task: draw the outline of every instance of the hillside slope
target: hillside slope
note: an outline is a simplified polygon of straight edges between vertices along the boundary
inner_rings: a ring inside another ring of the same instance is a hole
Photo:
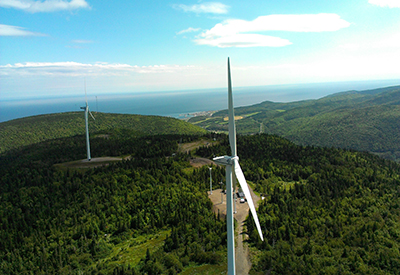
[[[211,202],[206,194],[209,189],[209,167],[192,168],[189,163],[191,155],[179,153],[179,142],[188,143],[200,138],[195,136],[176,135],[138,136],[128,131],[123,135],[110,131],[110,138],[96,138],[97,147],[108,153],[112,152],[133,156],[128,160],[93,169],[60,169],[52,165],[59,161],[60,150],[66,159],[76,159],[75,152],[82,151],[82,142],[76,142],[77,137],[54,139],[7,152],[0,157],[0,274],[226,274],[226,223],[213,214]],[[369,154],[338,149],[298,146],[288,140],[275,136],[263,134],[259,135],[238,136],[238,151],[245,176],[256,192],[263,193],[266,199],[261,202],[257,212],[266,241],[261,242],[252,221],[248,220],[246,225],[252,250],[257,252],[253,259],[253,274],[328,274],[398,274],[400,265],[399,240],[400,236],[399,207],[400,165]],[[223,135],[211,134],[217,141],[213,146],[199,147],[195,154],[207,158],[230,153],[228,138]],[[212,171],[215,182],[225,181],[225,168],[214,166]]]
[[[32,144],[51,139],[61,138],[79,135],[84,135],[85,131],[84,112],[68,112],[66,113],[61,113],[42,115],[23,118],[0,123],[0,154],[11,149]],[[157,116],[129,115],[125,114],[95,113],[95,122],[89,116],[89,131],[92,137],[97,133],[107,133],[108,130],[115,129],[125,129],[135,132],[137,136],[144,135],[171,134],[203,134],[207,132],[199,127],[177,119]]]
[[[298,144],[322,146],[331,146],[373,152],[390,159],[400,159],[400,86],[396,86],[364,91],[351,91],[338,93],[316,100],[311,100],[287,103],[281,103],[265,102],[251,106],[236,108],[235,115],[241,116],[237,123],[238,134],[252,134],[261,132],[279,135],[290,139]],[[209,130],[218,131],[227,131],[227,121],[224,121],[226,110],[215,113],[212,117],[197,117],[188,121]]]
[[[55,165],[61,155],[67,160],[76,159],[75,152],[79,152],[82,145],[73,137],[49,140],[3,153],[0,157],[0,274],[176,274],[182,271],[200,266],[212,270],[224,268],[224,236],[226,229],[225,222],[216,218],[206,192],[208,185],[203,176],[208,175],[208,167],[193,170],[188,161],[189,156],[178,152],[178,144],[196,140],[197,136],[175,135],[160,135],[140,137],[128,132],[123,135],[111,133],[112,137],[95,139],[99,147],[108,154],[119,153],[133,156],[128,160],[92,169],[63,169]],[[213,170],[216,179],[222,180],[223,170],[217,168]]]

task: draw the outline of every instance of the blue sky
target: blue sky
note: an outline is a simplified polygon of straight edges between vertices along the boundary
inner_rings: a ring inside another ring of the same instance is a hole
[[[0,94],[2,99],[11,99],[46,96],[62,96],[82,93],[85,77],[89,94],[116,93],[217,88],[226,87],[226,57],[231,57],[233,85],[237,87],[284,84],[386,79],[400,79],[400,0],[345,0],[327,1],[289,0],[275,1],[269,0],[208,2],[204,1],[147,1],[49,0],[44,1],[22,0],[0,0]]]

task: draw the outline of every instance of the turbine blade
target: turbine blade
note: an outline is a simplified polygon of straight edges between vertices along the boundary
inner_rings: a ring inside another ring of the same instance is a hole
[[[85,93],[85,97],[86,107],[88,104],[87,98],[86,85],[86,79],[85,77],[84,82]]]
[[[264,240],[257,214],[255,208],[251,195],[251,194],[246,181],[243,173],[237,159],[235,159],[234,168],[235,173],[241,187],[244,193],[246,198],[253,217],[259,234],[262,241]]]
[[[88,110],[88,111],[92,118],[95,120],[95,118],[90,111],[89,107]]]
[[[236,132],[234,116],[233,100],[232,91],[231,77],[230,66],[230,61],[228,57],[228,108],[229,128],[229,139],[231,150],[232,157],[237,155],[236,148]]]

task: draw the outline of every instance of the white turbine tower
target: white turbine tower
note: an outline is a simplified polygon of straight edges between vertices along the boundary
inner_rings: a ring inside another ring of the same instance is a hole
[[[92,114],[89,109],[87,98],[86,89],[86,80],[85,82],[85,99],[86,103],[85,107],[81,107],[81,109],[85,110],[85,122],[86,138],[87,156],[87,160],[89,161],[91,160],[90,147],[89,135],[88,118],[88,112],[94,120],[95,120],[94,116]]]
[[[210,175],[210,195],[212,195],[212,171],[211,173],[212,167],[209,167]]]
[[[235,127],[233,103],[232,92],[230,69],[230,63],[228,57],[228,107],[229,129],[229,141],[231,149],[231,156],[227,156],[217,157],[213,159],[217,164],[224,165],[226,166],[226,179],[227,201],[227,228],[228,262],[228,275],[235,275],[235,258],[234,235],[233,210],[233,201],[232,178],[233,170],[245,195],[259,234],[262,241],[263,241],[263,236],[258,218],[252,198],[243,173],[239,164],[236,148],[236,131]]]

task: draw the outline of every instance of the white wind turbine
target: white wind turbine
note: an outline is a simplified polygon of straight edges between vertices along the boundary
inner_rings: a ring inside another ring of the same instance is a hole
[[[94,120],[95,120],[94,116],[92,114],[89,109],[87,98],[86,89],[86,80],[85,82],[85,99],[86,103],[85,107],[81,107],[81,109],[85,110],[85,122],[86,138],[87,156],[87,160],[89,161],[91,160],[90,147],[89,135],[88,120],[88,112]]]
[[[236,131],[235,127],[233,103],[232,92],[230,69],[230,63],[228,57],[228,107],[229,129],[229,141],[231,149],[231,156],[223,156],[212,159],[218,164],[226,166],[226,179],[227,201],[227,228],[228,262],[228,275],[235,275],[235,258],[234,235],[233,210],[232,207],[233,202],[232,179],[233,170],[247,199],[248,204],[255,222],[259,234],[262,241],[263,241],[263,236],[258,218],[252,198],[243,173],[239,164],[236,148]]]

